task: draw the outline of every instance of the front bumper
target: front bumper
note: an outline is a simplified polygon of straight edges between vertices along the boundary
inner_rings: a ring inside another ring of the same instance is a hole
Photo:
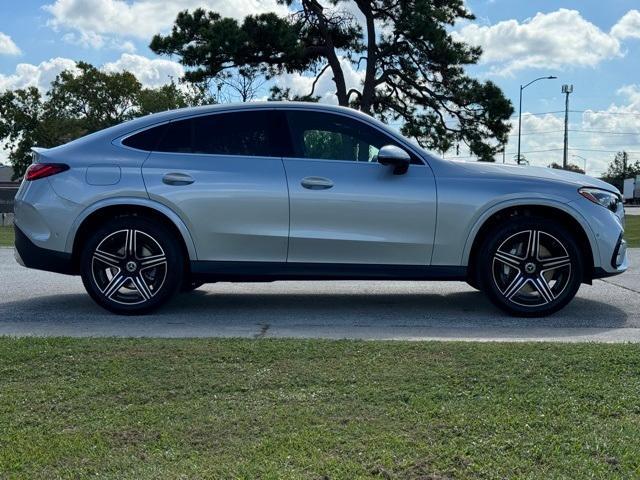
[[[71,254],[64,252],[55,251],[36,246],[22,231],[17,225],[14,225],[15,235],[15,257],[18,263],[26,267],[36,269],[58,273],[69,274],[78,274],[74,267]]]
[[[627,246],[623,238],[625,221],[624,210],[621,205],[615,213],[584,198],[569,203],[580,213],[588,225],[588,235],[592,249],[593,259],[593,268],[592,279],[612,276],[624,273],[629,268],[629,260],[626,252]]]

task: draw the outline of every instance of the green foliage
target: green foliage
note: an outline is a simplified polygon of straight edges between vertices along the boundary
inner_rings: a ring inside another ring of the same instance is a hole
[[[640,174],[640,161],[631,162],[626,151],[617,152],[613,160],[609,165],[603,177],[604,178],[621,182],[625,179],[634,177]]]
[[[472,153],[490,161],[507,140],[510,127],[508,120],[514,108],[493,82],[481,82],[466,75],[465,67],[478,63],[482,50],[454,40],[449,30],[457,21],[474,19],[462,0],[341,0],[301,0],[295,3],[297,12],[285,18],[272,13],[249,16],[241,22],[199,9],[179,13],[170,35],[155,35],[149,47],[158,54],[176,55],[188,69],[187,78],[196,81],[216,78],[244,68],[255,69],[268,76],[291,72],[314,74],[316,78],[308,95],[292,96],[289,90],[276,85],[272,98],[313,101],[317,80],[327,69],[331,70],[339,105],[353,107],[386,121],[402,121],[404,133],[417,139],[423,146],[443,152],[460,143],[466,143]],[[364,79],[360,87],[348,89],[341,56],[358,66],[365,64]],[[354,16],[347,7],[359,10],[362,20]],[[294,5],[293,0],[279,0],[282,4]]]
[[[0,93],[0,142],[5,142],[9,151],[9,157],[14,169],[14,178],[20,178],[31,162],[31,147],[36,146],[47,148],[66,143],[79,137],[139,116],[160,111],[212,102],[205,90],[195,85],[182,89],[173,83],[156,89],[143,88],[134,75],[128,72],[106,73],[87,63],[78,62],[76,72],[66,71],[59,74],[45,95],[33,87]]]
[[[569,163],[568,164],[566,170],[578,173],[585,174],[585,171],[577,165]],[[564,170],[566,169],[561,164],[554,162],[549,165],[550,168]]]

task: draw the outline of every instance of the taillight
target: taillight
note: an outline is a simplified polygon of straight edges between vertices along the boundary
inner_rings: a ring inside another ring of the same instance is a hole
[[[69,166],[65,164],[53,163],[36,163],[29,166],[26,172],[25,176],[25,180],[31,181],[51,176],[65,171],[69,169]]]

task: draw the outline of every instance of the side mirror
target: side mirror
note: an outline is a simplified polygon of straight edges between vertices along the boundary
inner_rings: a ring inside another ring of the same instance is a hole
[[[394,167],[393,174],[398,175],[405,174],[409,167],[411,159],[410,155],[406,151],[399,147],[394,145],[386,145],[381,147],[377,155],[377,162],[383,165]]]

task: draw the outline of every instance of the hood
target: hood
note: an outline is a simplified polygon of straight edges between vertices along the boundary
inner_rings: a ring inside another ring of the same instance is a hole
[[[620,193],[617,188],[610,184],[601,180],[582,174],[563,170],[544,167],[528,166],[522,166],[510,164],[501,164],[485,162],[469,162],[457,164],[468,171],[476,174],[480,176],[505,177],[525,177],[537,179],[541,179],[570,184],[580,187],[594,187],[618,193]]]

